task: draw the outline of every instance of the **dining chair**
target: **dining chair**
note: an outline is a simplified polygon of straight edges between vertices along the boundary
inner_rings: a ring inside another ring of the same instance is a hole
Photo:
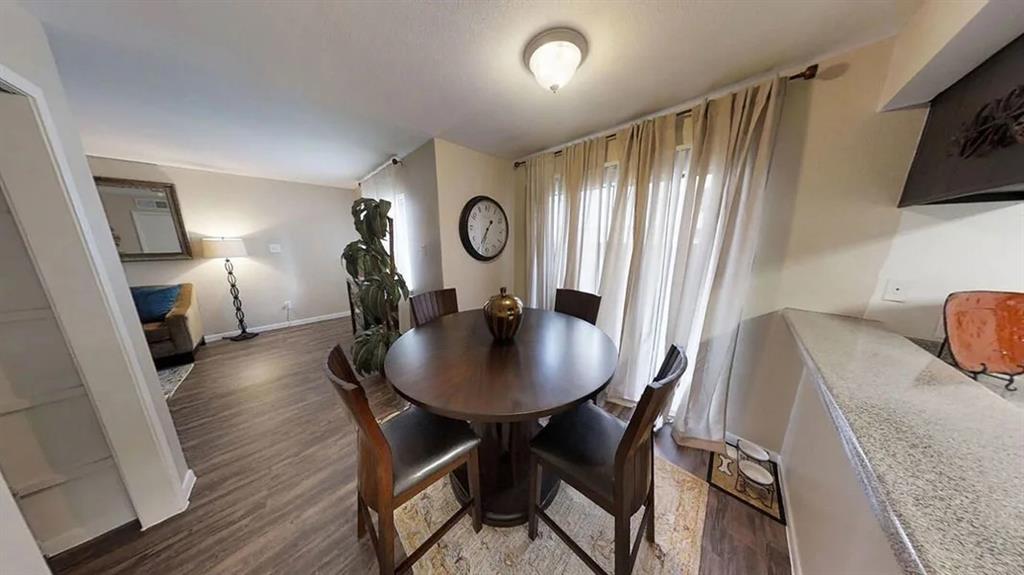
[[[380,574],[387,575],[405,572],[467,513],[471,513],[474,531],[480,532],[482,518],[481,511],[478,447],[480,440],[465,422],[440,417],[413,406],[380,422],[372,414],[365,392],[339,344],[329,354],[326,365],[328,377],[346,405],[357,427],[358,458],[357,463],[357,537],[362,538],[368,531],[378,559]],[[393,511],[414,496],[464,464],[468,466],[470,500],[465,504],[396,567],[394,553],[396,535]],[[378,518],[378,530],[374,529],[367,507],[376,511]]]
[[[596,326],[597,318],[601,301],[601,296],[581,291],[570,289],[557,289],[555,298],[554,311],[563,313],[574,316]]]
[[[631,572],[640,548],[641,536],[645,533],[648,542],[654,543],[654,509],[655,503],[653,426],[687,366],[687,360],[681,348],[673,345],[669,350],[654,381],[647,386],[628,423],[623,422],[591,403],[583,403],[572,411],[557,415],[537,435],[531,443],[529,479],[528,534],[531,541],[537,537],[538,518],[543,520],[590,569],[599,574],[607,573],[540,507],[538,495],[542,472],[552,472],[614,517],[614,575],[626,575]],[[630,545],[630,518],[643,505],[645,509],[635,543]]]
[[[441,316],[459,312],[456,288],[447,288],[414,295],[410,299],[412,321],[413,327],[418,327]]]

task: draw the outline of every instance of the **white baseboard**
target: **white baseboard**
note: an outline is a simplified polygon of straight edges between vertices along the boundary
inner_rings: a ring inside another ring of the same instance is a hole
[[[185,503],[186,508],[196,481],[196,475],[192,469],[188,469],[183,480],[181,489]]]
[[[142,525],[140,530],[144,531],[162,523],[186,511],[189,506],[190,502],[191,493],[196,482],[196,475],[192,469],[188,469],[182,481],[181,488],[182,500],[183,502],[179,508],[169,515],[152,524]]]
[[[778,468],[780,479],[782,504],[786,513],[786,526],[787,544],[789,553],[792,575],[802,575],[802,571],[798,549],[798,543],[796,538],[793,511],[788,494],[787,487],[788,483],[785,476],[785,468],[779,463]]]
[[[352,314],[348,311],[334,313],[282,322],[247,328],[249,332],[257,333],[298,326],[325,321],[347,317]],[[238,329],[226,332],[204,335],[206,343],[209,343],[237,335],[239,333]]]

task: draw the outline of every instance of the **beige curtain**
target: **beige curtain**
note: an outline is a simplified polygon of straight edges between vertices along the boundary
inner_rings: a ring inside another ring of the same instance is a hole
[[[607,164],[607,138],[595,138],[568,147],[563,154],[564,189],[566,194],[567,226],[566,260],[563,287],[593,292],[598,291],[614,201],[614,170],[609,172]]]
[[[527,291],[525,298],[526,304],[531,307],[550,309],[553,305],[555,289],[560,286],[564,272],[565,250],[559,247],[566,245],[563,203],[559,198],[560,183],[556,181],[554,168],[555,160],[553,154],[545,154],[528,160],[524,168],[526,172],[526,207],[525,230],[527,255],[526,260],[526,271]]]
[[[561,155],[547,154],[529,159],[525,166],[526,218],[525,222],[527,288],[525,299],[528,306],[550,309],[553,305],[555,289],[563,287],[599,293],[615,198],[617,169],[607,165],[607,138],[596,138],[569,147]]]
[[[672,260],[677,246],[674,238],[684,197],[681,190],[686,164],[686,155],[678,150],[676,114],[671,114],[639,123],[620,135],[622,148],[619,165],[619,197],[612,237],[619,238],[608,252],[602,294],[619,313],[607,313],[601,319],[601,326],[616,338],[620,351],[619,365],[607,393],[610,399],[626,403],[637,402],[646,385],[652,379],[666,347],[667,309]]]
[[[688,380],[679,393],[673,435],[679,444],[724,452],[728,390],[739,325],[750,281],[771,157],[786,79],[776,79],[700,105],[694,111],[694,140],[690,173],[685,194],[699,207],[682,228],[691,227],[690,241],[682,241],[688,248],[677,253],[669,313],[672,340],[686,345],[692,366]]]
[[[598,292],[603,297],[598,324],[619,346],[619,364],[608,392],[608,399],[628,404],[637,401],[654,374],[670,342],[685,345],[692,366],[670,410],[679,406],[673,433],[678,441],[716,449],[724,440],[725,409],[732,353],[754,252],[761,203],[784,81],[775,80],[699,105],[692,113],[692,150],[687,118],[671,114],[637,123],[616,134],[615,164],[608,165],[612,155],[605,137],[570,145],[558,159],[551,153],[528,160],[526,178],[528,286],[530,306],[551,307],[557,286]]]

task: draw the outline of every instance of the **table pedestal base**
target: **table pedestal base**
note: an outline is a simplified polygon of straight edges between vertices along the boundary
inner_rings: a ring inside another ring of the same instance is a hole
[[[474,430],[483,439],[480,448],[480,466],[483,518],[485,524],[497,527],[511,527],[526,523],[528,516],[529,441],[541,427],[535,420],[522,422],[471,424]],[[558,490],[559,480],[554,474],[546,473],[542,475],[540,498],[542,507],[546,508],[553,500]],[[460,468],[451,474],[452,491],[462,504],[469,500],[468,482],[465,468]]]

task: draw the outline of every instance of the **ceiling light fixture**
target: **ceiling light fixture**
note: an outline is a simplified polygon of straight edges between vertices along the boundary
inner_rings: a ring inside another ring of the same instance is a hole
[[[555,28],[543,32],[535,37],[528,43],[524,52],[524,62],[541,86],[555,93],[568,83],[587,56],[588,46],[585,37],[578,31],[568,28]]]

